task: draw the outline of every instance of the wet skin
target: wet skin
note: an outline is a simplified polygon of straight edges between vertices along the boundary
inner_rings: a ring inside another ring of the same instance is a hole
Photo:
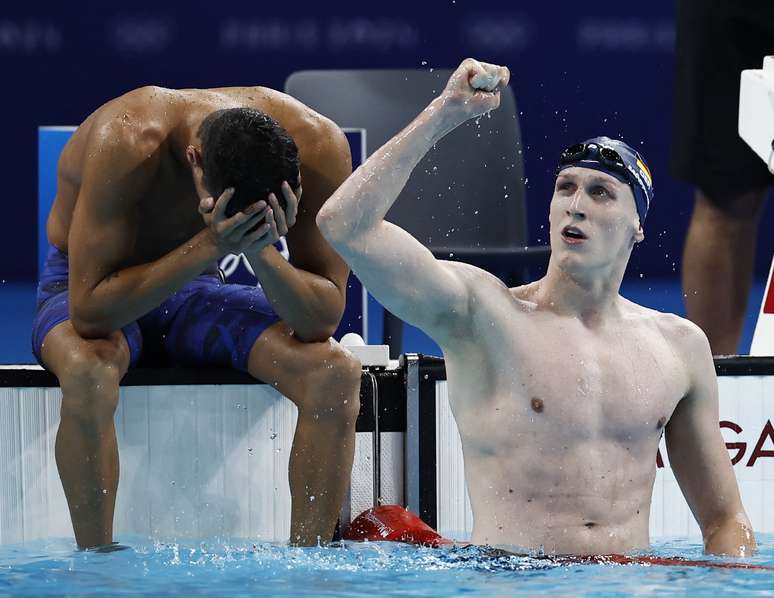
[[[491,274],[463,263],[438,260],[414,238],[384,218],[414,168],[429,149],[457,125],[499,106],[498,90],[508,83],[508,69],[468,59],[455,71],[445,89],[411,124],[379,150],[345,182],[320,211],[317,224],[374,296],[390,310],[428,333],[442,347],[446,365],[449,399],[462,439],[466,480],[474,517],[472,542],[507,547],[518,552],[537,550],[561,554],[606,554],[648,548],[648,520],[658,442],[665,428],[670,461],[686,498],[703,530],[707,552],[742,554],[756,546],[718,426],[717,387],[711,354],[704,334],[688,321],[633,304],[619,295],[619,287],[633,246],[644,238],[630,188],[609,175],[585,168],[567,168],[557,179],[549,211],[552,254],[546,277],[526,286],[509,289]]]
[[[336,125],[284,94],[263,87],[184,90],[144,87],[106,103],[87,118],[65,146],[58,165],[58,191],[46,226],[50,242],[70,256],[70,319],[50,330],[42,347],[43,363],[58,376],[63,391],[62,418],[57,438],[56,456],[79,547],[110,544],[118,475],[118,455],[113,418],[118,398],[118,384],[129,366],[128,346],[119,328],[143,315],[199,274],[214,270],[216,259],[226,253],[245,253],[281,321],[266,329],[250,351],[247,368],[254,377],[273,385],[298,406],[299,414],[289,472],[292,499],[291,542],[307,544],[330,540],[350,473],[354,447],[354,424],[357,416],[360,364],[330,338],[343,312],[348,268],[319,233],[314,218],[323,202],[351,172],[348,142]],[[203,119],[215,110],[244,106],[255,108],[273,116],[294,139],[299,149],[304,201],[282,212],[275,198],[256,198],[249,220],[245,213],[228,220],[223,216],[225,195],[207,203],[200,165],[201,149],[197,133]],[[272,242],[285,233],[292,258],[288,264],[273,247]]]

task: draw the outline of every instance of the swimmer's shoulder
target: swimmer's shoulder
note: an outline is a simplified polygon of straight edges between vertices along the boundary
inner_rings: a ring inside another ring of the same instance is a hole
[[[153,156],[166,139],[170,127],[165,125],[159,114],[164,115],[163,105],[168,107],[172,90],[152,86],[148,86],[130,91],[105,103],[90,114],[76,130],[63,148],[58,165],[58,176],[73,183],[79,184],[84,167],[90,162],[99,161],[100,157],[115,159],[116,154],[130,156],[136,158]]]
[[[176,91],[154,86],[146,86],[131,91],[107,103],[94,113],[85,142],[85,148],[89,157],[99,160],[100,154],[108,161],[111,168],[120,168],[124,165],[142,163],[146,173],[160,160],[160,150],[164,147],[175,124],[176,116],[179,111],[180,99]]]
[[[287,116],[277,118],[298,145],[301,162],[312,170],[319,168],[329,169],[342,167],[346,169],[348,175],[352,169],[351,153],[349,143],[342,129],[331,119],[315,111],[296,99],[286,94],[275,93],[279,94],[277,101],[281,103]]]
[[[494,275],[476,266],[463,262],[440,260],[443,265],[457,276],[458,280],[463,283],[468,291],[471,305],[484,309],[488,306],[498,308],[516,306],[520,311],[529,312],[535,308],[535,304],[532,298],[535,282],[520,287],[510,288]]]
[[[682,353],[686,360],[692,362],[696,361],[703,362],[712,361],[712,353],[706,333],[692,321],[674,314],[662,314],[659,324],[666,338],[670,340]]]
[[[318,160],[345,158],[351,168],[351,163],[348,142],[343,132],[335,122],[314,110],[302,102],[285,93],[266,87],[265,86],[216,88],[209,90],[199,90],[219,94],[227,98],[236,105],[250,107],[263,112],[276,119],[295,141],[303,163],[307,163]]]
[[[179,109],[180,99],[176,91],[154,86],[146,86],[126,93],[106,103],[89,116],[79,128],[75,135],[83,134],[81,141],[91,159],[104,151],[117,150],[128,155],[136,155],[151,158],[166,140],[174,124],[175,116]]]
[[[691,321],[674,313],[662,312],[636,304],[630,301],[626,300],[628,316],[644,324],[656,326],[666,341],[681,355],[688,359],[711,356],[708,339],[703,330],[697,325]]]

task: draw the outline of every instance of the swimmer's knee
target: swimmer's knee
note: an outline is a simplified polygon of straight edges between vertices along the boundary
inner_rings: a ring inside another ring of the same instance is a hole
[[[113,418],[118,402],[118,387],[123,374],[122,364],[111,351],[86,345],[67,351],[60,361],[58,376],[63,395],[62,400],[62,415],[71,415],[81,418],[92,419]]]
[[[335,341],[331,340],[326,343],[327,346],[321,355],[321,359],[311,368],[310,376],[316,384],[328,387],[339,387],[343,390],[350,390],[359,386],[362,369],[360,361],[348,350]]]
[[[334,341],[330,341],[329,347],[318,362],[309,370],[303,382],[305,388],[303,404],[298,405],[300,409],[314,412],[319,417],[334,418],[343,422],[354,422],[359,412],[359,392],[362,369],[360,361],[349,351]]]

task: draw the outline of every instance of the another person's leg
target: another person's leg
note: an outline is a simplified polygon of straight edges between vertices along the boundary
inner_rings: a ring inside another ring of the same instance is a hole
[[[701,327],[707,334],[713,353],[717,355],[736,353],[741,336],[752,278],[758,223],[766,197],[767,189],[758,189],[747,193],[724,197],[709,197],[701,191],[696,192],[694,209],[685,242],[682,265],[682,281],[688,318]]]
[[[675,56],[673,123],[671,169],[674,176],[698,189],[683,253],[682,279],[688,317],[705,330],[714,354],[728,354],[737,352],[751,282],[757,228],[766,188],[774,184],[774,179],[763,162],[738,136],[739,80],[742,69],[760,69],[762,60],[774,47],[774,5],[761,3],[743,7],[730,1],[708,3],[701,0],[678,0],[677,5],[677,28]]]
[[[61,419],[56,439],[56,460],[67,500],[77,543],[84,548],[110,544],[113,540],[113,518],[119,473],[119,458],[113,417],[118,403],[120,381],[129,367],[130,353],[124,334],[119,330],[105,339],[85,340],[77,334],[68,320],[56,325],[46,336],[40,352],[44,366],[57,376],[62,390]]]

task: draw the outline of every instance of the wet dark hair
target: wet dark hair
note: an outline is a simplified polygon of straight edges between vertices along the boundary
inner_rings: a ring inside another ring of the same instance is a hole
[[[235,192],[227,207],[226,213],[229,217],[260,200],[267,200],[269,193],[274,192],[282,208],[286,207],[281,188],[282,181],[287,181],[294,188],[299,176],[299,162],[297,146],[285,129],[269,115],[248,107],[217,110],[207,116],[199,128],[198,135],[201,143],[203,182],[207,190],[216,200],[226,188],[233,187]]]

